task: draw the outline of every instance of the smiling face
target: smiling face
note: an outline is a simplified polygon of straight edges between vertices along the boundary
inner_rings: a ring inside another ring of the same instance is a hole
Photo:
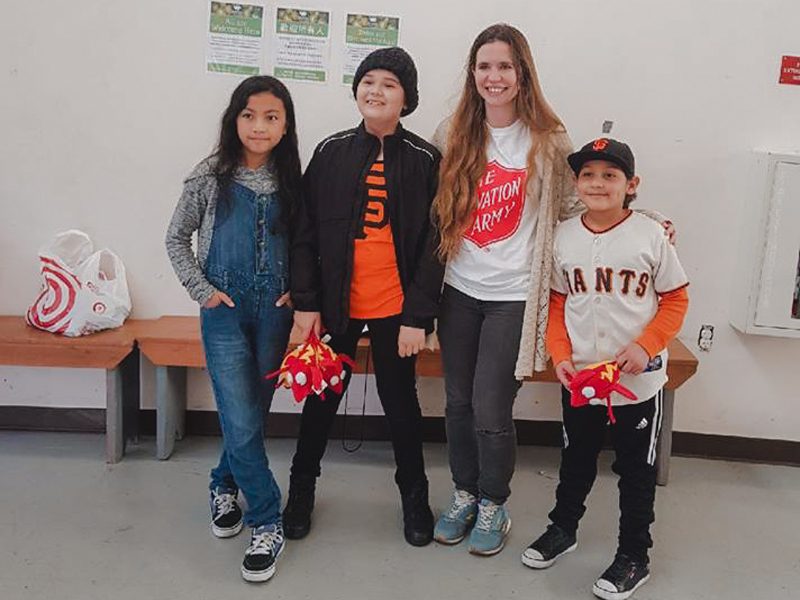
[[[617,164],[603,160],[590,160],[583,164],[577,176],[576,182],[578,194],[580,199],[590,212],[609,214],[622,214],[624,210],[624,203],[626,195],[635,193],[639,183],[637,175],[628,180],[625,174]]]
[[[236,120],[237,132],[243,147],[243,154],[244,164],[251,168],[258,167],[266,162],[272,149],[279,143],[286,131],[286,112],[283,102],[270,92],[262,92],[249,96],[246,107],[239,113]]]
[[[494,41],[483,45],[478,49],[473,74],[477,91],[484,101],[488,108],[497,108],[509,106],[514,102],[519,90],[517,73],[514,64],[511,47],[504,41]]]
[[[356,101],[359,111],[363,117],[368,128],[374,126],[384,127],[399,122],[400,116],[405,104],[405,95],[404,90],[397,76],[388,70],[376,69],[367,72],[359,82],[356,91]]]

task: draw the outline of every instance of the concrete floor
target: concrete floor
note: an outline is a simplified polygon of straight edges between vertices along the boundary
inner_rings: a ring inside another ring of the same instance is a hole
[[[519,563],[519,552],[544,528],[556,483],[558,451],[548,448],[521,447],[509,506],[514,524],[506,550],[492,558],[469,556],[465,546],[412,548],[403,541],[399,504],[392,478],[392,455],[387,443],[368,443],[356,454],[345,454],[338,440],[331,443],[320,484],[312,534],[303,541],[290,542],[280,560],[276,576],[267,584],[248,584],[239,577],[239,566],[248,538],[244,533],[230,540],[213,539],[207,527],[207,475],[217,454],[218,438],[194,437],[181,442],[172,460],[154,461],[152,440],[143,440],[115,467],[103,464],[103,439],[100,435],[0,432],[0,600],[236,599],[241,598],[352,600],[424,600],[518,598],[542,600],[591,598],[591,583],[613,558],[616,529],[616,487],[606,454],[580,533],[579,549],[547,571],[531,571]],[[658,489],[651,580],[634,596],[640,600],[767,599],[800,599],[800,468],[675,458],[668,487]],[[444,447],[431,444],[426,449],[434,510],[442,510],[451,491]],[[294,440],[268,440],[269,453],[281,487],[285,486]]]

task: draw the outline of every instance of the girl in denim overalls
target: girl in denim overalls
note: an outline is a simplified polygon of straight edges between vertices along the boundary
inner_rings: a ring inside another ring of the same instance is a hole
[[[222,118],[219,142],[214,153],[200,163],[184,182],[184,190],[171,221],[165,241],[175,271],[192,298],[201,305],[202,338],[223,436],[223,447],[219,465],[211,471],[211,530],[217,538],[238,535],[244,521],[253,530],[242,566],[242,576],[249,581],[265,581],[272,576],[284,541],[280,510],[280,491],[269,467],[263,440],[263,422],[273,397],[273,385],[262,376],[278,367],[284,354],[292,324],[292,312],[288,302],[288,223],[299,192],[300,172],[294,110],[289,92],[280,81],[267,75],[248,78],[237,87]],[[248,503],[244,516],[236,500],[240,489]],[[191,237],[197,231],[197,253],[192,252]]]

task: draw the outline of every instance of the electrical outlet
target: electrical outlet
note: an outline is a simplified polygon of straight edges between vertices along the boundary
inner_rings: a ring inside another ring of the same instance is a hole
[[[707,352],[711,350],[714,332],[714,326],[712,325],[705,324],[701,326],[697,343],[700,350]]]
[[[612,127],[613,129],[614,122],[610,120],[605,120],[602,125],[602,132],[603,134],[607,134],[611,133]]]

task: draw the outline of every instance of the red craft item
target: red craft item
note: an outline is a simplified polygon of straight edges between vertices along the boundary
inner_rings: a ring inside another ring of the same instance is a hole
[[[632,400],[638,400],[637,396],[627,388],[619,383],[620,379],[620,370],[616,361],[605,361],[587,367],[576,373],[570,381],[569,387],[571,394],[570,403],[572,407],[581,407],[590,404],[598,404],[597,400],[605,400],[609,419],[612,424],[616,423],[612,408],[611,397],[612,392],[616,392]]]
[[[342,392],[346,373],[344,369],[345,364],[354,367],[355,363],[351,358],[344,354],[337,354],[312,331],[306,341],[287,353],[279,369],[266,375],[266,379],[277,377],[275,388],[282,387],[291,389],[296,402],[301,402],[310,394],[318,394],[323,400],[327,387],[337,394]]]

